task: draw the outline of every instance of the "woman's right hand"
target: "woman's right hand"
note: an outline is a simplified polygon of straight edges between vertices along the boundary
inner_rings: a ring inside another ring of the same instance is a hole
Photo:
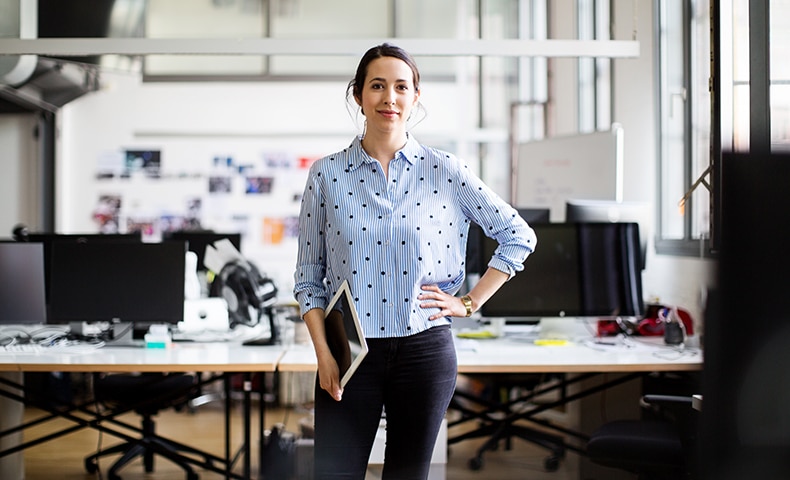
[[[332,396],[336,401],[340,401],[342,398],[343,389],[340,383],[339,369],[337,363],[332,355],[328,354],[318,358],[318,369],[319,383],[320,387]]]
[[[304,314],[303,318],[310,334],[315,349],[318,366],[318,374],[319,386],[328,393],[337,401],[341,401],[343,390],[340,384],[339,366],[327,342],[325,314],[323,309],[319,308],[313,308]]]

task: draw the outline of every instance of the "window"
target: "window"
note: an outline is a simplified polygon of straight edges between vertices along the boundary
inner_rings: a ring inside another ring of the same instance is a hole
[[[463,31],[478,12],[473,8],[477,1],[433,0],[345,0],[341,3],[322,0],[225,0],[148,0],[146,12],[146,37],[151,38],[253,38],[294,39],[407,37],[412,38],[469,38],[474,32]],[[310,78],[345,77],[355,69],[358,59],[352,56],[302,55],[273,55],[269,56],[237,55],[209,56],[147,55],[144,70],[146,81],[259,80],[265,78]],[[455,74],[454,59],[434,59],[422,70],[423,76]],[[439,17],[446,21],[437,22]]]
[[[579,117],[578,132],[587,133],[599,130],[608,130],[611,126],[611,59],[583,57],[578,59],[578,81]],[[609,3],[591,0],[577,0],[578,18],[578,38],[582,40],[606,40],[610,39],[609,29],[610,7]]]
[[[716,206],[711,207],[711,191],[716,188],[712,166],[721,151],[732,150],[740,151],[761,149],[790,150],[790,68],[781,60],[790,55],[790,0],[778,0],[770,2],[750,2],[746,0],[724,0],[711,5],[710,0],[657,1],[658,50],[659,120],[660,207],[656,248],[658,253],[694,256],[710,256],[716,247]],[[719,74],[711,76],[711,68],[715,68]],[[708,87],[715,89],[712,98]]]
[[[704,186],[709,185],[710,113],[711,109],[708,81],[710,77],[710,29],[708,0],[661,1],[657,3],[658,40],[657,63],[659,94],[658,114],[660,179],[658,191],[660,196],[657,229],[656,249],[658,253],[699,256],[701,248],[707,250],[706,242],[710,235],[709,219],[710,191]],[[697,187],[687,195],[694,183]]]

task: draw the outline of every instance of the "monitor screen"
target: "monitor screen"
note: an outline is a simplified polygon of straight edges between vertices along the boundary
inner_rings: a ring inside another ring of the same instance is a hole
[[[641,268],[644,269],[646,265],[647,247],[647,242],[652,230],[652,215],[651,204],[647,202],[622,202],[602,200],[588,200],[572,199],[566,201],[566,222],[604,222],[637,223],[639,227],[641,262]]]
[[[44,263],[43,245],[8,242],[0,242],[0,324],[41,324],[46,323],[46,309]]]
[[[185,276],[185,259],[186,247],[184,242],[168,241],[160,243],[85,243],[55,242],[51,245],[52,255],[50,266],[50,301],[49,322],[53,323],[114,321],[113,322],[134,322],[136,330],[155,323],[177,323],[183,319]]]
[[[241,233],[220,233],[209,231],[178,231],[166,234],[165,239],[169,239],[181,241],[186,241],[188,250],[194,252],[198,258],[197,267],[199,271],[206,271],[207,269],[204,264],[204,260],[206,247],[221,239],[228,239],[235,247],[241,253]]]
[[[107,243],[111,242],[132,243],[141,243],[142,239],[141,232],[126,234],[74,234],[52,233],[30,233],[26,234],[22,237],[22,241],[43,244],[45,279],[45,285],[47,304],[49,301],[49,286],[50,282],[49,277],[50,271],[51,245],[55,242],[77,243],[81,244],[90,243]]]
[[[467,240],[466,271],[468,273],[481,274],[485,272],[490,256],[484,257],[480,255],[480,250],[482,237],[485,236],[481,228],[476,224],[472,223],[470,226]],[[550,208],[517,208],[518,213],[525,221],[531,225],[534,223],[549,223],[550,213]]]
[[[525,263],[525,269],[510,280],[481,307],[483,317],[503,317],[510,321],[531,321],[546,317],[575,317],[586,316],[605,317],[642,315],[644,309],[639,261],[638,228],[637,224],[607,223],[553,223],[533,225],[538,239],[537,248]],[[483,255],[490,256],[498,245],[494,240],[483,237],[481,250]]]

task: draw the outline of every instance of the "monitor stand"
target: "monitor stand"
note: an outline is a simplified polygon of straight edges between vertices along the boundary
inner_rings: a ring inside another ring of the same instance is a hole
[[[140,346],[144,343],[139,339],[134,339],[134,324],[131,322],[115,322],[112,324],[111,335],[111,340],[107,343],[113,346]]]
[[[84,337],[99,337],[105,340],[106,344],[116,346],[138,346],[142,344],[140,340],[134,338],[134,324],[130,322],[97,322],[71,321],[69,324],[69,333],[79,338]]]

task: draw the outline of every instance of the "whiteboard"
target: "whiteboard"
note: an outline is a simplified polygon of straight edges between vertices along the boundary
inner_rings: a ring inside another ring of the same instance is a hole
[[[520,208],[550,208],[551,222],[564,221],[566,200],[573,198],[599,200],[622,200],[622,129],[618,124],[614,124],[611,130],[584,134],[553,137],[548,139],[523,143],[518,146],[516,158],[513,165],[513,176],[515,180],[513,197],[516,206]]]

